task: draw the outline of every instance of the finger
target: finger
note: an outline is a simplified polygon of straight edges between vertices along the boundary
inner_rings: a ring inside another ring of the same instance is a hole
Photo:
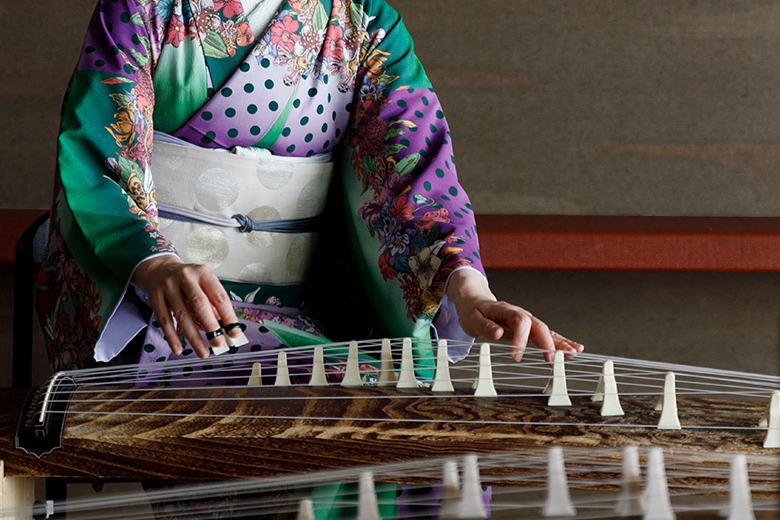
[[[494,322],[503,329],[503,334],[497,338],[490,339],[501,339],[510,343],[510,351],[514,360],[519,361],[521,360],[525,351],[531,330],[532,320],[530,314],[518,307],[502,302],[489,302],[480,307],[481,313]]]
[[[520,346],[510,346],[510,351],[512,358],[515,362],[520,362],[526,350],[526,346],[518,347]]]
[[[571,358],[576,357],[577,354],[583,352],[585,347],[580,343],[568,339],[553,331],[550,331],[554,341],[556,350],[566,350],[566,358]]]
[[[171,349],[175,355],[180,355],[183,351],[183,347],[179,339],[171,312],[163,297],[149,295],[150,305],[163,333],[164,338],[168,343]]]
[[[504,329],[496,323],[479,312],[475,312],[465,320],[463,326],[464,330],[471,336],[477,338],[486,338],[494,341],[500,339],[504,333]]]
[[[507,323],[506,327],[510,332],[509,336],[505,335],[504,339],[510,342],[510,350],[513,360],[517,362],[521,361],[526,349],[531,332],[532,322],[532,318],[520,308],[512,306],[507,306],[506,308],[502,307],[503,320]]]
[[[218,320],[213,311],[212,303],[206,293],[202,290],[200,281],[204,278],[203,269],[209,269],[204,266],[199,266],[194,268],[182,271],[182,291],[187,305],[192,312],[198,319],[206,332],[220,331],[221,327]],[[224,346],[225,339],[220,334],[209,341],[213,347],[220,347]]]
[[[210,353],[210,348],[204,339],[199,329],[195,323],[188,309],[174,310],[174,316],[178,323],[178,328],[180,332],[189,342],[196,355],[203,360],[208,357]]]
[[[532,318],[525,314],[521,314],[516,317],[512,328],[513,332],[510,344],[511,344],[510,350],[514,361],[520,362],[526,350],[529,339],[531,337],[532,325]]]
[[[174,294],[169,299],[169,303],[172,310],[180,331],[187,339],[198,357],[205,359],[209,354],[209,347],[206,343],[192,317],[192,312],[181,294]]]
[[[531,341],[536,345],[543,350],[543,357],[548,364],[552,363],[554,359],[554,355],[556,347],[549,329],[545,323],[536,318],[531,318],[532,322]]]
[[[238,327],[230,327],[230,325],[238,323],[238,319],[230,299],[226,291],[213,272],[209,271],[209,275],[204,277],[201,281],[201,287],[211,303],[214,315],[218,317],[221,327],[225,329],[231,338],[238,338],[241,334],[241,329]]]

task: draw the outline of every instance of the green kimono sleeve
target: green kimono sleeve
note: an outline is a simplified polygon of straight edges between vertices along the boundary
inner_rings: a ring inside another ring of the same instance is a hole
[[[155,195],[149,172],[153,126],[154,92],[152,84],[153,48],[159,48],[163,23],[148,1],[118,0],[99,4],[93,16],[81,56],[64,101],[58,148],[57,168],[50,238],[37,286],[37,308],[50,354],[57,369],[73,368],[93,364],[93,348],[123,293],[136,266],[150,256],[174,252],[171,244],[157,229]]]

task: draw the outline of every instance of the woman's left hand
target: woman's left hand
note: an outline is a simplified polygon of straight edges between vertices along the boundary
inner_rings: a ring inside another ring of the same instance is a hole
[[[520,361],[529,341],[544,350],[544,356],[547,363],[552,363],[555,350],[563,350],[569,359],[585,349],[583,345],[568,339],[550,330],[546,324],[524,309],[505,302],[499,302],[489,289],[486,281],[480,273],[470,269],[461,269],[451,275],[447,288],[447,295],[455,304],[460,324],[466,334],[476,338],[483,337],[493,341],[505,341],[511,345],[512,356],[515,361]]]

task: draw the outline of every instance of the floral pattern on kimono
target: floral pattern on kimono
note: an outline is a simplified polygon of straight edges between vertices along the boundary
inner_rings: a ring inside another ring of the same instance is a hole
[[[151,173],[152,133],[157,119],[176,137],[209,148],[262,147],[276,155],[301,157],[339,151],[347,230],[356,264],[382,334],[426,336],[443,296],[447,278],[453,270],[467,265],[481,270],[473,211],[456,175],[449,130],[440,105],[413,51],[412,43],[399,15],[382,0],[286,0],[263,33],[254,34],[239,0],[102,0],[95,12],[63,108],[52,230],[37,291],[37,308],[51,356],[60,368],[76,368],[93,364],[93,348],[122,295],[137,264],[151,256],[175,251],[157,227],[156,193]],[[183,75],[175,72],[182,59],[193,66]],[[181,98],[182,110],[169,100]]]

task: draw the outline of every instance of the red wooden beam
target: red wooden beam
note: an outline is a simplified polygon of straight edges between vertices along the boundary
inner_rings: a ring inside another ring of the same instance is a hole
[[[477,215],[477,225],[481,246],[481,255],[485,267],[495,269],[646,270],[699,271],[780,271],[780,217],[666,217],[620,216],[504,215]]]
[[[0,209],[0,263],[11,264],[14,260],[16,243],[27,228],[40,217],[45,214],[48,210],[42,209]]]

